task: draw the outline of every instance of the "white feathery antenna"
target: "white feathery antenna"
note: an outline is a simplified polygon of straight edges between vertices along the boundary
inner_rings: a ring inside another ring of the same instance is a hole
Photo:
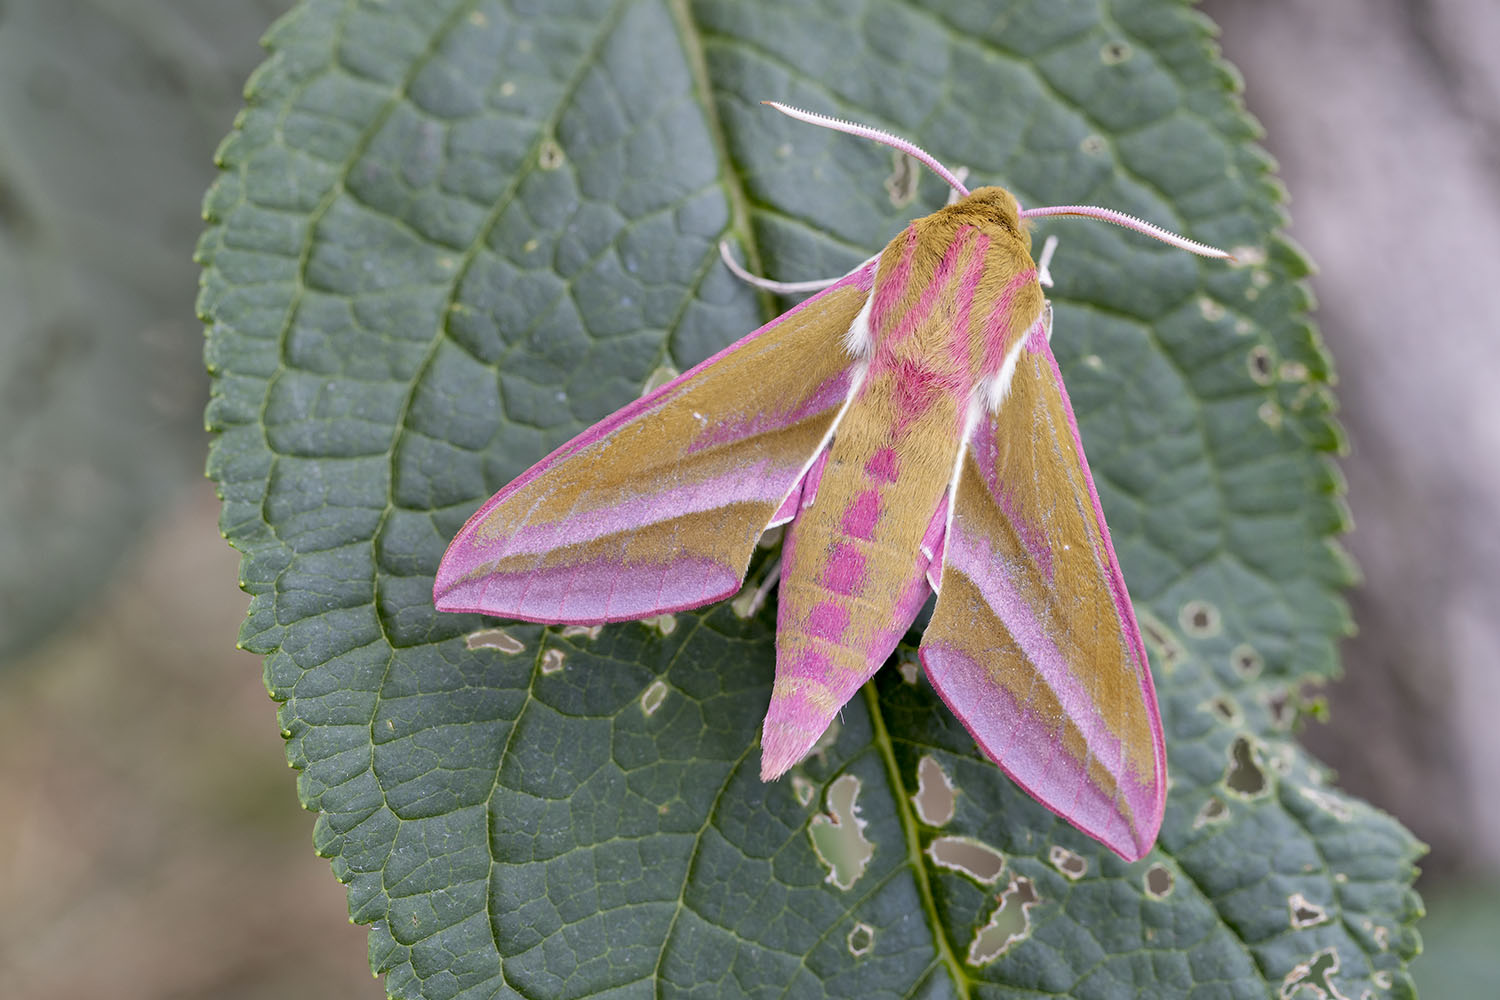
[[[885,131],[784,105],[773,101],[764,101],[763,103],[792,118],[812,124],[868,139],[895,149],[913,157],[931,169],[964,198],[970,193],[959,178],[927,152],[909,141]]]
[[[924,150],[909,141],[882,130],[799,109],[773,101],[762,102],[787,116],[808,123],[868,139],[910,155],[931,169],[963,198],[970,194],[960,178]],[[1053,216],[1079,216],[1109,222],[1154,238],[1173,246],[1206,257],[1234,260],[1232,255],[1222,250],[1191,240],[1145,221],[1115,210],[1092,206],[1071,205],[1022,209],[1021,218],[1031,219]]]
[[[1118,211],[1101,207],[1072,205],[1023,209],[1020,213],[1022,218],[1036,218],[1054,216],[1076,216],[1096,219],[1112,223],[1152,237],[1168,244],[1201,256],[1233,260],[1232,255],[1223,250],[1194,241],[1145,221]]]

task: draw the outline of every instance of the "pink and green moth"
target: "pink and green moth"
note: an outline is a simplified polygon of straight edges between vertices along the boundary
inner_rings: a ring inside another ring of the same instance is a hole
[[[1047,275],[1031,258],[1027,220],[1050,215],[1081,215],[1117,222],[1205,256],[1227,255],[1110,210],[1081,206],[1028,209],[999,186],[967,191],[960,179],[915,145],[884,132],[773,104],[794,118],[868,138],[911,155],[938,173],[958,195],[947,207],[913,222],[879,254],[783,315],[575,437],[491,497],[458,532],[438,567],[433,594],[437,608],[539,622],[588,625],[649,617],[721,601],[741,590],[757,540],[770,527],[787,524],[780,574],[775,679],[762,736],[762,779],[777,779],[808,753],[841,708],[887,659],[933,590],[938,597],[919,649],[927,678],[986,755],[1042,804],[1130,861],[1149,851],[1162,821],[1166,783],[1163,734],[1146,655],[1050,342],[1051,311],[1041,289]]]

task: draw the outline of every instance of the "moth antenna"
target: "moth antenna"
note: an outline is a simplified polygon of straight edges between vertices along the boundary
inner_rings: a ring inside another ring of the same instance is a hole
[[[1021,210],[1021,218],[1037,218],[1051,216],[1081,216],[1109,222],[1138,232],[1184,250],[1206,257],[1235,260],[1231,253],[1186,238],[1145,221],[1115,210],[1093,206],[1070,205],[1043,207]]]
[[[756,275],[748,271],[733,258],[729,248],[728,239],[719,241],[720,255],[729,270],[738,278],[751,286],[775,293],[794,294],[824,290],[841,280],[843,276],[826,279],[820,279],[797,282],[783,282]]]
[[[959,178],[924,150],[907,140],[885,131],[862,125],[799,109],[773,101],[764,101],[763,103],[790,117],[807,123],[861,137],[890,147],[913,157],[931,169],[962,197],[967,197],[970,193]]]

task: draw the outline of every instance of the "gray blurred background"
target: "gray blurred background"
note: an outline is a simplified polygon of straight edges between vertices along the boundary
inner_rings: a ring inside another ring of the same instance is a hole
[[[365,931],[348,926],[342,889],[310,847],[312,816],[300,810],[255,658],[232,648],[246,600],[235,587],[237,558],[218,537],[213,492],[203,479],[201,332],[192,312],[199,199],[212,179],[211,152],[230,127],[244,79],[261,58],[255,41],[289,0],[0,0],[0,525],[0,984],[22,1000],[383,996],[365,966]],[[1500,4],[1493,0],[1209,0],[1202,9],[1216,20],[1293,199],[1290,232],[1318,262],[1319,323],[1336,358],[1351,453],[1343,462],[1357,531],[1346,540],[1367,578],[1351,597],[1362,634],[1345,646],[1346,679],[1328,691],[1333,720],[1304,737],[1340,773],[1342,785],[1393,812],[1432,846],[1421,887],[1432,914],[1423,926],[1430,950],[1413,969],[1428,998],[1494,997],[1500,959],[1500,528],[1500,338],[1491,317],[1500,314]]]

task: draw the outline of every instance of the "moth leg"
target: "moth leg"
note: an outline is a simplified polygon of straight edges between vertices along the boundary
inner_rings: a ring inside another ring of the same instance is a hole
[[[1038,283],[1044,287],[1049,288],[1053,286],[1053,280],[1050,273],[1049,265],[1058,244],[1058,237],[1050,234],[1046,239],[1036,263]]]
[[[782,563],[779,557],[766,568],[763,579],[753,589],[745,588],[731,603],[732,609],[738,617],[746,619],[754,617],[764,605],[771,589],[779,583]]]
[[[968,168],[960,166],[953,169],[952,173],[957,180],[961,183],[966,183],[970,172]],[[964,196],[956,187],[950,190],[946,204],[948,206],[955,204]]]

